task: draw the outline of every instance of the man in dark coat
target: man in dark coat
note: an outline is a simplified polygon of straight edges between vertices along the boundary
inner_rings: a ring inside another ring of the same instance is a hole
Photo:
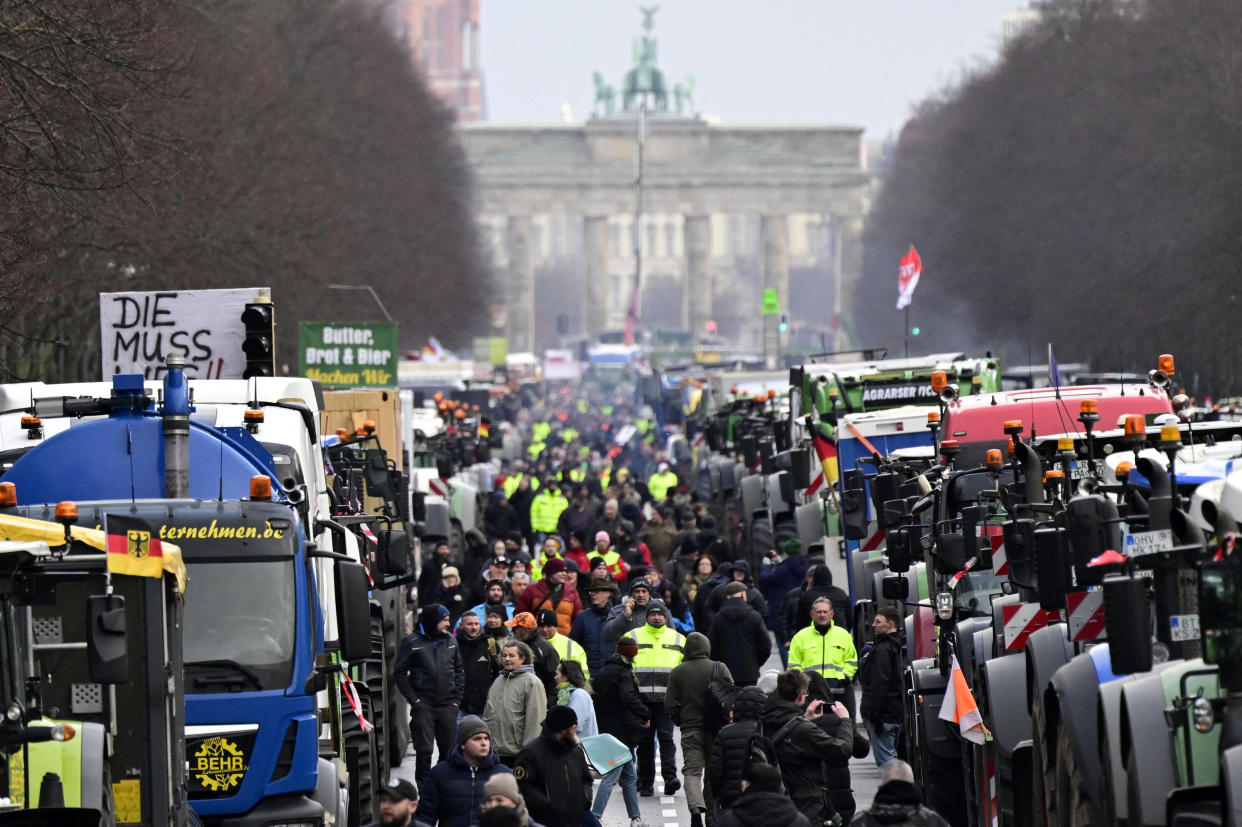
[[[731,578],[732,582],[742,582],[747,588],[747,603],[760,614],[761,618],[766,616],[768,612],[767,602],[762,593],[755,585],[751,575],[750,566],[747,561],[738,559],[732,562]],[[726,597],[724,589],[717,587],[708,598],[709,613],[713,617],[716,612],[720,611]]]
[[[861,661],[858,674],[862,693],[860,712],[869,732],[876,765],[881,767],[896,756],[896,742],[903,716],[903,648],[898,630],[902,618],[894,606],[883,606],[878,610],[873,622],[875,642]]]
[[[741,780],[742,792],[730,809],[724,811],[717,820],[717,827],[768,827],[775,824],[784,827],[812,827],[806,816],[799,812],[788,796],[781,792],[781,775],[779,770],[767,764],[755,762],[748,766]]]
[[[592,809],[595,816],[602,816],[613,788],[619,779],[627,812],[632,820],[641,816],[637,786],[637,758],[635,751],[644,730],[650,728],[650,710],[640,693],[638,681],[633,671],[632,662],[639,650],[633,639],[624,639],[617,643],[616,651],[606,662],[598,674],[592,669],[595,711],[600,732],[614,736],[630,749],[631,759],[622,766],[621,771],[608,773],[601,781]]]
[[[607,640],[603,631],[611,610],[611,600],[618,590],[617,584],[609,578],[592,580],[587,589],[589,604],[575,619],[569,637],[581,645],[586,654],[590,674],[596,674],[615,650],[615,643]]]
[[[518,756],[513,772],[532,818],[546,827],[581,827],[584,816],[591,804],[592,781],[583,751],[579,748],[577,715],[570,706],[553,706],[548,711],[541,735],[526,746]]]
[[[482,715],[490,687],[498,673],[498,661],[492,657],[488,643],[488,638],[483,632],[481,620],[472,609],[463,615],[457,635],[457,644],[464,669],[464,691],[461,712],[467,715]]]
[[[808,679],[801,671],[789,670],[778,676],[776,693],[770,696],[763,716],[764,734],[773,742],[786,789],[800,812],[816,825],[837,816],[826,788],[824,760],[834,755],[849,756],[853,750],[854,732],[847,708],[838,701],[830,709],[842,721],[835,736],[831,736],[813,722],[824,714],[823,702],[816,700],[806,707]]]
[[[893,759],[886,763],[881,771],[880,783],[870,809],[859,814],[852,823],[868,827],[895,827],[902,824],[911,827],[948,827],[948,822],[936,812],[923,805],[921,791],[914,782],[912,768],[904,761]]]
[[[785,596],[792,591],[800,588],[805,579],[808,566],[807,558],[802,553],[801,543],[797,538],[786,541],[782,548],[786,558],[780,561],[775,550],[769,550],[759,577],[759,586],[767,601],[769,610],[765,618],[768,628],[775,632],[780,631],[780,612]]]
[[[848,595],[841,589],[834,586],[831,572],[827,565],[816,565],[812,575],[812,585],[799,596],[794,632],[811,625],[811,609],[816,599],[826,597],[832,602],[834,613],[834,622],[848,632],[852,629],[851,615]]]
[[[686,639],[683,662],[674,668],[670,674],[664,702],[671,719],[680,729],[683,758],[682,774],[685,780],[686,800],[691,816],[691,827],[703,827],[703,819],[714,801],[710,789],[704,789],[703,776],[715,733],[704,729],[705,704],[709,701],[709,686],[713,680],[733,681],[728,664],[709,659],[713,645],[701,632],[691,632]]]
[[[411,736],[416,754],[416,782],[421,784],[430,769],[433,749],[438,746],[440,760],[444,760],[453,747],[458,712],[464,696],[464,668],[456,640],[448,631],[450,621],[448,609],[434,602],[421,610],[418,630],[402,641],[395,664],[395,681],[399,690],[409,703]]]
[[[579,532],[584,536],[589,532],[596,518],[594,511],[588,504],[588,492],[585,485],[579,485],[574,488],[573,496],[567,508],[563,510],[558,519],[558,535],[567,538]]]
[[[744,583],[736,581],[724,586],[726,598],[719,612],[715,615],[709,633],[711,648],[729,668],[736,683],[742,686],[751,686],[757,682],[761,668],[771,652],[771,638],[761,615],[747,603],[747,589]]]
[[[497,488],[491,495],[490,501],[484,512],[484,528],[489,538],[496,539],[502,539],[508,536],[511,532],[520,530],[520,524],[517,514],[505,495],[503,488]]]
[[[446,760],[432,768],[420,790],[421,794],[416,819],[416,824],[434,827],[468,827],[478,823],[484,796],[483,792],[485,784],[494,774],[511,772],[510,768],[500,763],[498,755],[492,747],[489,732],[482,719],[474,715],[464,716],[458,727],[457,746]]]
[[[713,618],[715,609],[710,606],[710,598],[717,588],[722,587],[733,580],[733,562],[723,561],[712,574],[710,578],[699,586],[691,608],[695,629],[709,629]]]

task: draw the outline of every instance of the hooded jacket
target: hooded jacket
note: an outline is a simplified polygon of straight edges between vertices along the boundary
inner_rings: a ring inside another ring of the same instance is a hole
[[[799,812],[789,797],[778,792],[755,792],[749,791],[740,795],[716,820],[717,827],[769,827],[769,825],[782,825],[782,827],[811,827],[811,823],[803,814]]]
[[[589,604],[575,619],[569,636],[581,645],[587,656],[587,661],[591,674],[596,675],[605,662],[615,651],[615,641],[609,641],[604,631],[612,607],[597,608]]]
[[[536,615],[541,609],[551,609],[558,615],[558,630],[560,634],[568,635],[572,627],[573,620],[582,609],[582,604],[576,588],[555,584],[544,578],[530,585],[514,603],[514,614],[529,612]]]
[[[549,827],[580,827],[586,811],[590,808],[592,783],[584,752],[576,745],[562,742],[544,726],[541,735],[526,746],[517,758],[514,774],[531,816]]]
[[[605,663],[592,682],[597,721],[601,733],[611,734],[632,749],[638,744],[643,729],[642,724],[650,719],[651,711],[640,695],[638,682],[629,659],[620,654],[613,654]]]
[[[719,804],[728,807],[741,794],[740,781],[744,769],[749,744],[754,736],[763,734],[762,718],[766,705],[766,696],[761,690],[751,687],[741,691],[735,700],[732,709],[733,722],[721,728],[713,742],[708,764],[708,780]]]
[[[773,741],[786,789],[800,812],[815,823],[822,823],[823,815],[830,802],[827,791],[824,762],[833,757],[848,757],[852,752],[854,737],[853,724],[844,718],[835,735],[830,735],[814,723],[803,718],[803,709],[790,701],[773,694],[768,698],[763,717],[764,733]],[[794,719],[799,719],[783,738],[776,738],[785,724]],[[830,710],[823,714],[833,714]]]
[[[536,676],[532,665],[525,664],[510,672],[502,672],[494,681],[489,691],[484,711],[483,718],[492,737],[494,751],[508,756],[517,755],[527,743],[539,736],[541,724],[547,712],[547,693],[541,680]]]
[[[714,618],[709,633],[711,647],[728,666],[736,682],[741,685],[752,685],[758,680],[760,669],[771,653],[771,638],[761,615],[740,597],[725,600],[723,605]]]
[[[891,780],[878,787],[871,809],[858,814],[852,823],[870,827],[876,827],[898,825],[909,825],[913,827],[948,827],[948,822],[936,812],[922,805],[921,795],[918,787],[909,781]]]
[[[447,632],[437,633],[432,615],[440,609],[436,603],[424,609],[420,616],[419,631],[404,639],[400,646],[394,669],[397,687],[410,704],[425,702],[434,705],[461,704],[464,696],[464,667],[455,638]]]
[[[510,768],[500,762],[497,752],[493,749],[476,768],[465,759],[461,746],[457,746],[450,754],[448,759],[437,764],[431,769],[421,787],[415,822],[419,824],[443,827],[469,827],[478,823],[482,803],[485,797],[483,792],[485,784],[494,774],[511,772]]]
[[[683,662],[672,670],[663,702],[673,722],[684,731],[702,730],[704,718],[704,705],[708,699],[708,687],[713,679],[734,681],[728,665],[710,659],[712,644],[706,636],[698,632],[691,632],[686,639]]]

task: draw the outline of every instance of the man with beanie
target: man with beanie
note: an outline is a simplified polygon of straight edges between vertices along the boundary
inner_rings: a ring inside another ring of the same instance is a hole
[[[606,578],[598,578],[591,581],[587,588],[589,604],[575,619],[570,635],[584,650],[591,673],[595,674],[599,671],[615,649],[615,645],[607,640],[604,631],[611,607],[611,599],[618,589],[613,580]]]
[[[749,562],[740,559],[733,561],[730,578],[732,582],[742,582],[747,588],[747,603],[764,618],[768,612],[768,605],[761,591],[755,587],[751,574]],[[724,587],[718,587],[708,597],[707,625],[702,628],[710,628],[711,619],[720,611],[723,606],[726,596]]]
[[[634,752],[644,731],[650,727],[650,710],[641,697],[637,679],[633,672],[632,661],[639,651],[637,643],[630,639],[624,638],[616,644],[616,650],[597,673],[593,686],[597,720],[601,733],[610,734],[622,742],[631,751],[631,759],[619,769],[604,776],[596,795],[592,811],[598,818],[603,815],[613,788],[620,780],[625,806],[633,827],[643,826],[637,789],[636,756]]]
[[[651,595],[651,586],[645,579],[639,578],[630,586],[629,597],[611,610],[604,628],[605,639],[615,641],[628,632],[643,626],[646,621],[646,614]]]
[[[558,617],[558,628],[562,634],[568,635],[572,627],[573,618],[582,610],[581,600],[576,589],[565,585],[567,565],[561,557],[555,557],[547,562],[542,569],[543,579],[527,588],[514,602],[514,613],[529,612],[533,614],[544,608],[554,611]]]
[[[685,660],[670,673],[664,704],[673,723],[680,728],[683,757],[682,773],[685,780],[686,800],[691,816],[691,827],[703,827],[704,817],[711,805],[712,792],[704,789],[703,776],[715,733],[704,729],[705,704],[710,698],[709,686],[713,680],[733,681],[728,665],[709,659],[713,646],[705,635],[692,631],[687,637],[685,647]]]
[[[417,630],[402,641],[395,664],[395,680],[399,690],[409,703],[411,736],[416,754],[415,779],[421,785],[430,769],[433,747],[438,746],[440,760],[444,760],[452,748],[458,712],[464,697],[464,667],[455,638],[449,633],[450,617],[448,610],[440,604],[433,603],[422,609]]]
[[[831,572],[827,564],[815,566],[811,575],[812,579],[811,584],[799,597],[796,613],[797,623],[795,631],[805,628],[811,623],[810,616],[811,606],[821,597],[827,597],[833,606],[835,623],[846,631],[851,631],[850,618],[850,607],[848,595],[841,588],[834,586]]]
[[[771,638],[763,619],[747,602],[748,590],[744,583],[735,580],[723,588],[726,598],[719,612],[715,615],[708,633],[712,648],[728,666],[736,683],[741,686],[752,686],[757,681],[761,667],[771,652]]]
[[[559,660],[576,660],[583,669],[585,679],[590,680],[590,673],[585,651],[582,647],[570,637],[558,633],[557,616],[551,610],[543,609],[537,614],[537,621],[540,635],[549,643],[556,652]]]
[[[526,744],[538,737],[540,726],[548,708],[547,694],[532,665],[533,654],[529,646],[519,641],[507,640],[502,649],[501,656],[502,670],[489,691],[483,717],[502,763],[512,767],[517,755]]]
[[[511,629],[515,639],[526,644],[532,651],[534,672],[543,684],[546,692],[548,706],[555,705],[557,692],[555,674],[561,658],[552,645],[538,632],[538,623],[534,615],[528,612],[522,612],[504,624]]]
[[[484,787],[483,815],[480,819],[480,824],[487,824],[493,820],[485,815],[491,810],[510,810],[514,818],[507,822],[496,819],[497,824],[503,824],[507,827],[527,827],[532,824],[524,799],[519,790],[517,781],[511,773],[499,773],[492,776]]]
[[[769,550],[763,562],[763,569],[759,576],[759,586],[768,604],[769,609],[765,618],[768,628],[774,632],[778,632],[780,628],[780,611],[785,597],[792,591],[800,588],[806,576],[809,561],[803,553],[801,541],[794,537],[783,544],[782,549],[785,556],[782,561],[774,549]]]
[[[570,706],[554,706],[549,709],[540,736],[526,746],[519,755],[514,770],[514,776],[533,818],[547,827],[581,827],[585,813],[590,808],[592,783],[584,752],[579,748],[577,715]]]
[[[631,639],[638,645],[639,651],[633,662],[634,672],[638,679],[641,694],[650,711],[653,727],[642,735],[638,748],[639,794],[645,796],[654,795],[655,759],[655,743],[658,734],[661,769],[664,782],[664,795],[673,795],[681,786],[676,767],[676,751],[673,739],[673,724],[663,704],[670,675],[674,668],[682,662],[684,655],[685,637],[668,625],[668,611],[662,602],[652,601],[647,610],[645,625],[626,634],[621,640]]]
[[[510,773],[510,768],[499,762],[498,755],[492,747],[490,733],[484,721],[476,715],[466,715],[458,725],[457,746],[446,760],[433,767],[422,786],[417,822],[432,827],[468,827],[477,823],[480,814],[486,782],[496,773]]]

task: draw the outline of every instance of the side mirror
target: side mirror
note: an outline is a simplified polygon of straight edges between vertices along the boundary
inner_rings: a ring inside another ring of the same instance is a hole
[[[1069,529],[1077,585],[1082,587],[1102,584],[1104,573],[1099,567],[1091,568],[1089,562],[1107,550],[1118,550],[1121,542],[1118,521],[1118,510],[1115,504],[1099,495],[1073,498],[1067,504],[1067,522]]]
[[[1110,666],[1115,675],[1123,675],[1150,671],[1153,665],[1152,628],[1151,615],[1146,583],[1142,578],[1126,575],[1109,575],[1104,578],[1103,585],[1107,637],[1109,641]]]
[[[867,537],[867,503],[864,477],[861,471],[857,470],[845,471],[842,479],[843,487],[841,504],[843,533],[848,540],[861,540]]]
[[[790,454],[790,471],[795,487],[804,491],[811,485],[810,456],[805,448],[793,450]]]
[[[367,573],[360,564],[338,560],[334,563],[337,623],[341,656],[346,662],[356,662],[369,656],[371,651],[370,616]]]
[[[954,576],[963,569],[966,559],[964,538],[959,534],[943,534],[936,538],[936,571],[946,576]]]
[[[895,575],[882,578],[881,583],[881,594],[884,599],[896,601],[904,601],[908,595],[909,585],[907,578],[900,575]]]
[[[1066,543],[1066,529],[1058,527],[1038,528],[1034,533],[1035,558],[1040,607],[1045,610],[1058,610],[1067,608],[1066,593],[1069,587],[1069,562]]]
[[[747,468],[754,468],[759,465],[760,460],[758,440],[755,436],[743,436],[741,440],[741,452]]]
[[[117,595],[95,595],[87,598],[87,652],[89,671],[92,681],[102,684],[119,684],[128,682],[128,644],[124,597]]]
[[[406,532],[400,529],[392,529],[379,534],[379,543],[376,553],[376,561],[381,574],[386,575],[403,575],[408,572],[410,559],[408,538]]]
[[[1006,555],[1010,568],[1010,579],[1021,588],[1033,588],[1035,584],[1034,543],[1034,520],[1024,518],[1007,521],[1003,524],[1002,529]]]
[[[889,564],[889,569],[895,574],[903,574],[909,570],[911,565],[910,538],[910,531],[904,527],[888,533],[886,537],[886,548]]]

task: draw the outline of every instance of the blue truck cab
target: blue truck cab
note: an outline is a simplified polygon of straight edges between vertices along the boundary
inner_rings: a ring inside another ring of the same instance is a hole
[[[3,481],[15,483],[21,512],[36,519],[53,512],[58,501],[75,500],[84,525],[102,524],[104,514],[128,514],[148,521],[163,540],[179,544],[195,591],[187,597],[183,632],[188,799],[195,812],[209,825],[324,824],[326,815],[344,824],[346,804],[334,754],[344,757],[337,724],[332,748],[320,748],[321,692],[336,697],[327,673],[338,674],[327,651],[323,606],[312,561],[318,557],[341,557],[308,544],[299,513],[276,483],[265,497],[261,478],[280,480],[270,453],[243,428],[214,428],[191,420],[189,401],[179,369],[168,372],[159,406],[146,394],[141,376],[114,376],[112,396],[91,409],[84,399],[77,403],[94,415],[32,447],[5,472]],[[355,658],[368,630],[366,573],[356,561],[333,560],[340,656]]]

